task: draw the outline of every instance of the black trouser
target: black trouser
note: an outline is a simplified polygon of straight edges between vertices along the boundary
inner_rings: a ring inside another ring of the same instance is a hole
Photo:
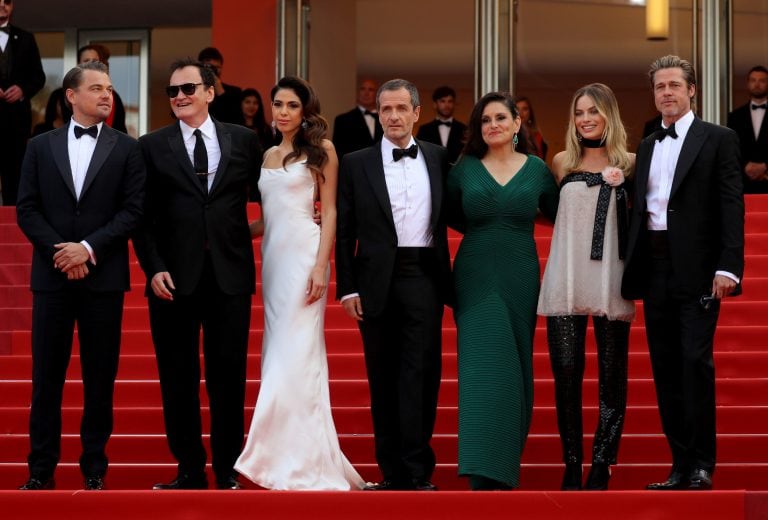
[[[233,466],[241,451],[244,434],[244,409],[247,353],[251,307],[251,294],[228,295],[220,292],[208,260],[206,264],[199,286],[191,295],[175,295],[172,302],[161,300],[153,295],[149,297],[150,324],[157,358],[167,438],[172,453],[178,462],[178,473],[201,477],[205,472],[206,454],[202,439],[202,423],[200,407],[200,333],[202,327],[206,388],[210,402],[212,466],[217,479],[222,480],[234,475]]]
[[[430,479],[435,465],[435,457],[430,442],[434,427],[441,373],[441,343],[443,307],[435,279],[428,271],[435,262],[421,256],[418,249],[400,248],[386,307],[380,316],[366,316],[359,324],[363,340],[370,392],[377,461],[385,479],[401,482],[409,482],[413,479]]]
[[[643,301],[647,336],[662,426],[671,450],[674,469],[685,474],[694,469],[714,470],[716,450],[715,407],[715,378],[713,354],[713,342],[720,306],[719,300],[712,301],[708,310],[700,304],[699,298],[677,298],[669,294],[668,281],[672,268],[668,259],[653,259],[648,293]]]
[[[82,449],[80,460],[81,471],[87,477],[104,476],[108,462],[105,449],[113,427],[113,394],[119,356],[124,293],[120,291],[93,292],[76,283],[64,290],[52,292],[34,292],[32,315],[32,399],[30,417],[30,433],[31,451],[28,457],[30,475],[44,480],[52,477],[60,457],[62,420],[61,415],[62,397],[66,374],[71,355],[74,327],[77,322],[83,385],[83,413],[80,430]]]
[[[563,450],[563,459],[566,464],[581,464],[583,459],[582,388],[585,360],[585,339],[588,316],[573,316],[547,317],[547,333],[551,363],[555,381],[555,390],[558,424]],[[628,346],[630,323],[626,321],[610,320],[604,317],[593,316],[598,356],[599,378],[599,419],[593,443],[592,463],[615,464],[624,422],[626,406]]]

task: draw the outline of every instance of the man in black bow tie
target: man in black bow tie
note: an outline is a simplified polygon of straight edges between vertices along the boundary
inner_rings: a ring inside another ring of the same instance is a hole
[[[381,140],[383,132],[376,109],[376,94],[378,85],[373,79],[363,79],[358,87],[357,106],[349,111],[338,115],[335,119],[333,129],[333,142],[340,160],[345,154],[368,147]]]
[[[73,67],[64,77],[63,89],[74,114],[66,125],[31,139],[23,164],[17,207],[18,225],[34,246],[31,275],[33,387],[30,416],[29,480],[20,489],[33,490],[54,488],[54,472],[60,457],[62,393],[72,345],[74,327],[77,322],[84,398],[81,438],[83,450],[79,461],[87,490],[102,490],[107,469],[106,445],[112,431],[113,391],[118,364],[124,296],[129,287],[128,238],[139,222],[143,206],[145,171],[136,140],[103,124],[112,109],[112,86],[105,64],[94,62]]]
[[[377,461],[383,476],[382,482],[367,486],[367,490],[436,490],[430,481],[435,465],[435,456],[430,444],[436,412],[441,360],[441,327],[443,307],[452,289],[445,222],[442,215],[444,180],[448,170],[446,150],[436,145],[415,140],[411,133],[420,113],[419,93],[414,84],[397,78],[382,85],[377,94],[378,116],[385,133],[381,143],[346,155],[340,164],[336,252],[337,294],[347,314],[357,321],[362,335],[370,389]]]
[[[728,115],[727,126],[735,130],[739,137],[741,152],[741,160],[745,193],[768,193],[768,119],[766,115],[768,103],[768,68],[761,66],[754,66],[747,75],[747,88],[750,95],[750,101],[744,105],[736,109]]]
[[[10,0],[0,1],[0,186],[2,190],[2,203],[7,206],[14,206],[16,202],[20,171],[27,141],[31,132],[31,110],[30,99],[45,85],[45,77],[38,48],[34,36],[30,33],[10,24],[14,3]]]
[[[454,118],[456,95],[454,89],[448,86],[441,86],[434,90],[432,97],[436,114],[436,119],[421,126],[416,137],[420,139],[437,144],[447,148],[449,160],[451,164],[455,163],[463,149],[466,129],[466,125]]]
[[[713,342],[722,298],[739,292],[744,266],[744,210],[737,135],[731,129],[701,121],[692,111],[696,87],[695,71],[689,62],[676,56],[666,56],[653,62],[649,74],[656,106],[662,117],[662,130],[642,141],[636,154],[635,197],[631,218],[622,288],[624,299],[643,299],[646,331],[662,425],[672,454],[672,468],[667,479],[647,486],[652,490],[711,489],[715,463],[715,389]]]

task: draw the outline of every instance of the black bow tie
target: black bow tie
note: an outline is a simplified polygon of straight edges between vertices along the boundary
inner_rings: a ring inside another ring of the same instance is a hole
[[[675,130],[674,123],[665,129],[663,128],[657,131],[654,138],[658,141],[662,141],[664,139],[669,136],[675,140],[678,136]]]
[[[10,30],[9,26],[5,25],[7,26],[0,27],[0,32],[4,32],[8,34],[10,34]]]
[[[366,110],[364,111],[364,115],[369,115],[375,118],[379,117],[377,112],[374,112]]]
[[[416,159],[418,151],[418,146],[415,144],[407,148],[403,149],[399,148],[393,148],[393,158],[395,162],[399,161],[402,157],[407,156]]]
[[[764,110],[768,109],[768,103],[765,103],[761,104],[752,104],[751,106],[752,110],[762,109]]]
[[[438,120],[438,125],[444,125],[450,127],[452,126],[452,121],[444,121]]]
[[[83,135],[87,134],[96,139],[98,134],[98,127],[95,125],[86,128],[78,126],[74,126],[74,134],[77,139],[80,139]]]

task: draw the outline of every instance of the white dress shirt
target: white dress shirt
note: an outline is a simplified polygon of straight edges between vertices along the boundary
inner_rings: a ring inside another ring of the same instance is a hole
[[[395,163],[392,150],[397,147],[386,138],[381,141],[381,151],[385,178],[398,240],[398,247],[433,247],[433,236],[430,222],[432,213],[431,200],[431,189],[427,167],[421,149],[416,158],[405,156]],[[412,136],[406,148],[416,144]]]
[[[442,146],[447,147],[449,137],[451,129],[451,126],[440,124],[440,122],[445,122],[452,123],[454,118],[442,119],[437,117],[438,126],[438,130],[440,137]]]
[[[87,172],[97,143],[98,135],[100,135],[102,130],[103,122],[97,124],[98,132],[96,139],[87,134],[82,135],[79,139],[75,137],[74,128],[76,126],[86,128],[78,123],[72,118],[71,123],[68,127],[67,141],[68,145],[68,154],[76,196],[79,201]],[[92,247],[84,240],[80,242],[87,250],[90,256],[91,261],[95,266],[96,260]]]
[[[210,116],[210,114],[199,128],[201,132],[206,149],[208,158],[208,190],[210,191],[212,185],[217,171],[221,156],[221,151],[217,137],[216,129]],[[180,120],[180,127],[184,144],[190,160],[191,164],[194,164],[194,149],[196,141],[194,134],[195,129],[184,122]]]
[[[0,51],[4,52],[8,43],[9,39],[9,34],[5,33],[4,31],[0,31]],[[0,25],[0,27],[6,27],[8,26],[8,22],[4,23],[6,24]]]
[[[754,134],[756,140],[758,139],[761,127],[767,111],[767,109],[752,109],[752,105],[760,105],[768,102],[768,98],[760,101],[751,100],[749,105],[750,107],[751,117]]]
[[[371,138],[375,140],[375,120],[377,116],[370,113],[366,114],[367,109],[365,107],[358,105],[358,108],[361,112],[363,114],[364,120],[368,128]]]

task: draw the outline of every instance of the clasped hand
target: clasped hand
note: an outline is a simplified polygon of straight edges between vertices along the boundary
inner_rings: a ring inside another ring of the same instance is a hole
[[[53,257],[54,267],[67,275],[68,280],[79,280],[84,278],[88,275],[89,271],[86,263],[90,258],[88,251],[82,244],[71,242],[53,244],[57,251]]]

